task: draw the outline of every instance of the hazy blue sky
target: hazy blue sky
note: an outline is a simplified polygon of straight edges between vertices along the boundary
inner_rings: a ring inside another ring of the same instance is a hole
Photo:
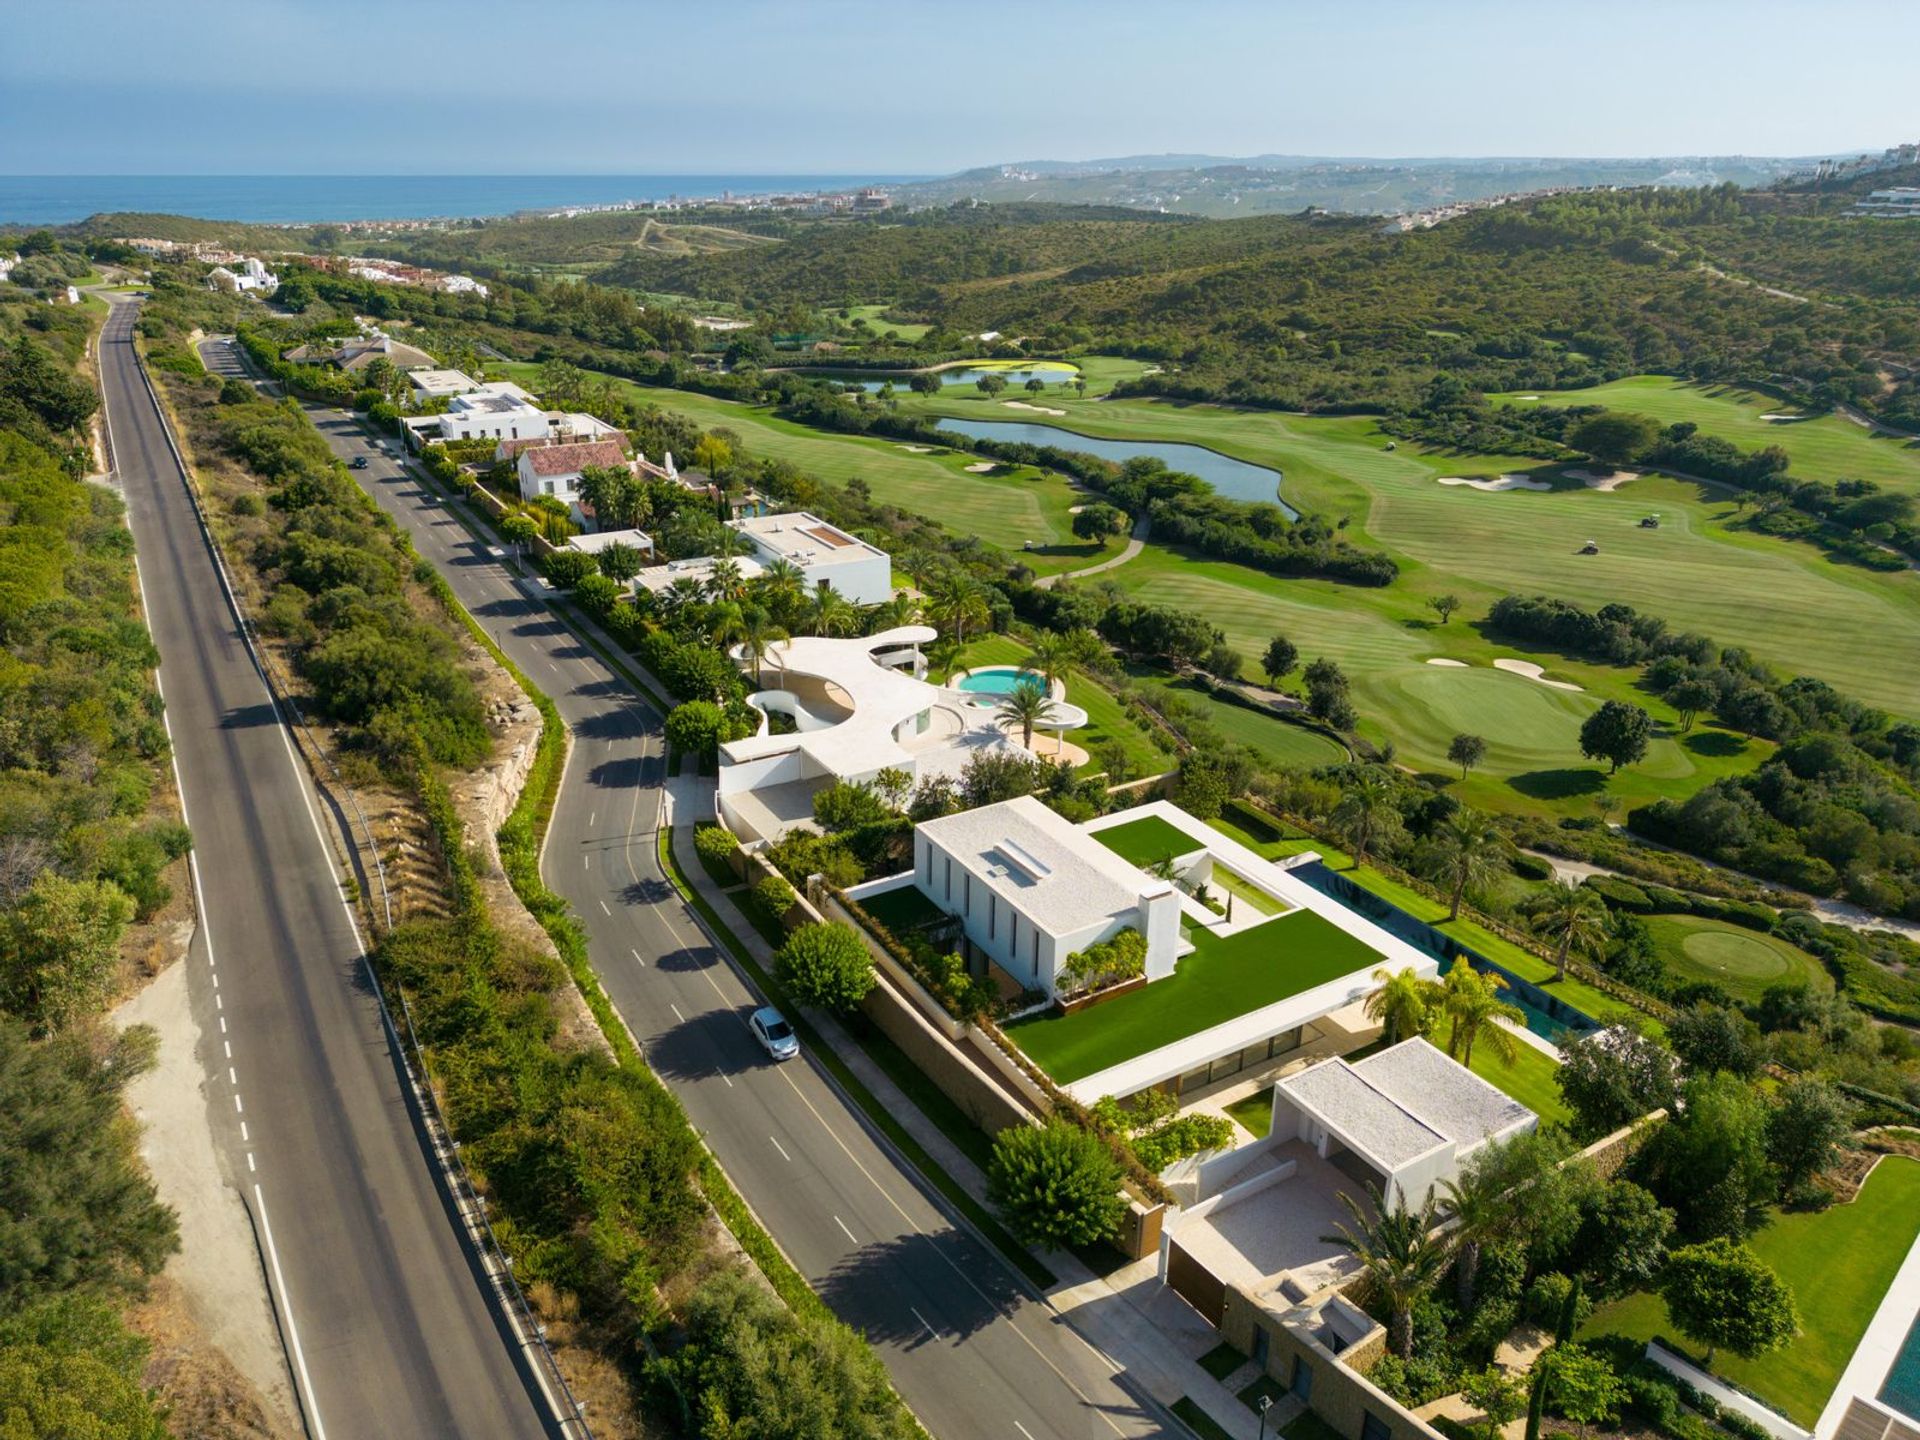
[[[0,0],[0,173],[942,172],[1003,160],[1166,152],[1421,155],[1807,154],[1888,144],[1920,132],[1907,65],[1920,49],[1920,4],[1912,0],[1430,0],[1158,0],[1000,0],[787,0]]]

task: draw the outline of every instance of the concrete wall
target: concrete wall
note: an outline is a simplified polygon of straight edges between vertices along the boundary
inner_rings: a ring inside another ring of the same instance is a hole
[[[876,967],[877,983],[862,1004],[862,1010],[875,1025],[985,1133],[992,1135],[1012,1125],[1034,1123],[1037,1117],[974,1064],[904,996],[887,968]]]
[[[724,793],[730,794],[813,778],[814,772],[810,760],[796,745],[797,748],[762,758],[734,763],[725,761],[722,746],[722,761],[718,769],[718,787]]]
[[[1442,1440],[1437,1432],[1365,1379],[1363,1370],[1377,1360],[1384,1347],[1385,1331],[1376,1325],[1367,1339],[1349,1347],[1338,1356],[1314,1338],[1311,1326],[1292,1320],[1300,1311],[1277,1312],[1229,1286],[1220,1330],[1224,1338],[1245,1354],[1254,1354],[1256,1331],[1267,1333],[1266,1373],[1284,1387],[1293,1384],[1295,1362],[1309,1367],[1312,1377],[1309,1408],[1346,1440],[1359,1440],[1366,1415],[1372,1415],[1385,1425],[1392,1440]]]

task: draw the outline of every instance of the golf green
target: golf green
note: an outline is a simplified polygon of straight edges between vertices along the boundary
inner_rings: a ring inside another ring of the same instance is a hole
[[[1703,917],[1680,915],[1655,915],[1646,920],[1662,961],[1680,978],[1706,980],[1721,987],[1735,1000],[1756,1001],[1769,985],[1802,980],[1819,988],[1830,989],[1833,981],[1817,958],[1777,937]]]

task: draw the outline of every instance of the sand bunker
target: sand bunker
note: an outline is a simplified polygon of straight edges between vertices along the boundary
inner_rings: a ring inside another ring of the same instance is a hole
[[[970,473],[983,474],[992,472],[999,468],[997,462],[989,461],[980,461],[968,465],[963,468]]]
[[[1814,418],[1803,414],[1789,413],[1764,413],[1759,418],[1766,422],[1779,423],[1792,423]]]
[[[1546,686],[1567,691],[1580,692],[1584,688],[1577,684],[1545,678],[1543,667],[1533,662],[1510,658],[1499,658],[1492,662],[1494,668],[1524,677]]]
[[[1641,472],[1625,471],[1615,471],[1604,475],[1584,469],[1568,469],[1561,472],[1568,478],[1582,481],[1589,489],[1610,492],[1629,482],[1642,478]]]
[[[1467,663],[1451,658],[1436,658],[1428,658],[1425,663],[1429,665],[1451,668],[1469,668]]]
[[[900,447],[908,452],[920,454],[931,453],[933,447],[907,444]]]
[[[1464,486],[1487,492],[1496,492],[1516,490],[1548,491],[1552,489],[1551,483],[1536,480],[1528,476],[1508,473],[1492,479],[1481,477],[1440,477],[1438,483],[1448,486]]]
[[[1054,416],[1063,416],[1067,413],[1061,409],[1038,405],[1018,400],[1002,401],[1004,407],[1019,409]]]
[[[1513,397],[1516,401],[1528,402],[1526,401],[1538,401],[1541,397],[1535,394],[1524,394]]]

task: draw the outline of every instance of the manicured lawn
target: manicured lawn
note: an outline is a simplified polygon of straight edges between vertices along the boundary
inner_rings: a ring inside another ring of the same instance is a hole
[[[1059,1083],[1067,1084],[1216,1025],[1378,963],[1377,953],[1313,912],[1298,911],[1219,939],[1199,930],[1190,936],[1197,948],[1179,962],[1175,975],[1068,1015],[1049,1015],[1015,1023],[1009,1032],[1022,1049]]]
[[[1920,446],[1899,437],[1875,437],[1866,429],[1833,414],[1782,422],[1763,419],[1768,414],[1800,415],[1800,407],[1764,394],[1721,385],[1704,385],[1663,376],[1635,376],[1585,390],[1543,393],[1537,401],[1522,401],[1511,396],[1489,395],[1492,403],[1579,405],[1597,405],[1645,414],[1666,424],[1690,420],[1706,433],[1724,438],[1748,450],[1778,444],[1791,458],[1791,474],[1798,479],[1834,481],[1843,478],[1866,478],[1890,488],[1920,494]]]
[[[1224,1342],[1201,1356],[1198,1362],[1201,1368],[1216,1380],[1223,1380],[1247,1362],[1248,1357],[1230,1344]]]
[[[882,338],[890,331],[903,341],[916,342],[922,338],[931,327],[923,323],[905,323],[882,319],[882,313],[891,308],[887,305],[861,305],[850,307],[850,319],[865,319],[868,323],[868,333]],[[837,316],[839,311],[830,312]]]
[[[1225,892],[1234,898],[1235,903],[1249,905],[1260,914],[1271,915],[1283,913],[1287,907],[1282,903],[1223,866],[1215,863],[1208,882],[1210,888]]]
[[[1716,1358],[1714,1370],[1773,1405],[1801,1426],[1812,1426],[1920,1230],[1920,1163],[1900,1156],[1881,1159],[1856,1201],[1818,1213],[1782,1214],[1749,1241],[1756,1253],[1779,1273],[1793,1291],[1803,1320],[1803,1333],[1784,1349],[1750,1362],[1725,1353]],[[1583,1329],[1583,1335],[1616,1334],[1643,1341],[1661,1334],[1683,1344],[1657,1295],[1638,1294],[1600,1308]]]
[[[1268,1086],[1254,1094],[1230,1103],[1224,1107],[1233,1120],[1257,1138],[1265,1138],[1271,1131],[1273,1087]]]
[[[1329,735],[1209,693],[1185,681],[1170,681],[1147,674],[1137,674],[1134,679],[1155,696],[1177,696],[1182,703],[1201,709],[1208,723],[1226,739],[1252,748],[1274,766],[1308,769],[1345,762],[1348,757],[1343,747]]]
[[[1093,837],[1126,860],[1145,869],[1167,859],[1190,855],[1204,846],[1159,815],[1147,815],[1132,821],[1093,832]]]
[[[1173,1415],[1200,1440],[1232,1440],[1230,1433],[1217,1423],[1191,1398],[1183,1395],[1170,1406]]]
[[[877,921],[899,937],[923,926],[939,922],[946,917],[946,912],[925,896],[916,885],[909,884],[898,889],[878,894],[856,902]]]
[[[1505,1064],[1488,1048],[1483,1040],[1476,1048],[1470,1067],[1472,1071],[1536,1113],[1544,1123],[1567,1123],[1573,1115],[1561,1098],[1555,1078],[1558,1067],[1552,1059],[1524,1041],[1518,1042],[1516,1057],[1511,1065]]]
[[[1800,980],[1823,990],[1832,989],[1832,977],[1815,957],[1780,938],[1721,921],[1686,915],[1655,915],[1645,920],[1663,961],[1671,972],[1684,980],[1703,979],[1719,985],[1738,1001],[1755,1002],[1769,985]]]

